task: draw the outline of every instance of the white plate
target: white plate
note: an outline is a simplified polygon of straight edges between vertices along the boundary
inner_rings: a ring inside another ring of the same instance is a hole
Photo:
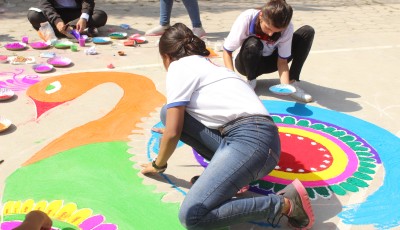
[[[74,44],[70,41],[66,40],[60,40],[56,41],[53,45],[55,48],[60,49],[67,49],[71,47],[71,45],[72,45]]]
[[[0,117],[0,132],[4,131],[9,128],[12,123],[10,120],[2,117]]]
[[[50,47],[50,43],[49,42],[37,41],[38,42],[33,42],[29,44],[33,49],[46,49]]]
[[[56,57],[48,59],[47,62],[49,64],[54,66],[55,67],[64,67],[70,65],[72,62],[72,60],[68,58],[62,57],[57,57],[56,55]]]
[[[92,37],[92,42],[96,44],[104,44],[109,43],[111,42],[111,38],[109,37],[94,37],[93,39]]]
[[[272,92],[279,95],[288,95],[292,94],[296,92],[296,88],[289,84],[280,84],[272,86],[268,89]]]
[[[9,57],[8,60],[9,60],[11,64],[15,65],[22,64],[32,64],[36,62],[34,57],[15,56],[11,56],[13,57]]]
[[[49,72],[54,69],[53,65],[49,64],[37,64],[32,66],[33,70],[38,73],[44,73]]]
[[[9,43],[3,46],[8,50],[15,51],[20,50],[24,50],[27,46],[27,44],[20,42],[12,42],[14,43]]]
[[[6,88],[0,88],[0,100],[6,100],[14,96],[15,92],[10,89]]]
[[[115,32],[108,34],[109,37],[113,39],[123,39],[127,37],[127,33],[125,32]]]

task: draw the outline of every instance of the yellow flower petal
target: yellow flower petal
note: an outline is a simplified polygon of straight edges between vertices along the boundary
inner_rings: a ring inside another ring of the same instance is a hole
[[[73,213],[77,210],[77,208],[76,204],[72,203],[70,203],[64,206],[59,210],[55,216],[56,219],[60,220],[65,222],[72,214]]]
[[[22,202],[20,201],[16,201],[14,204],[13,209],[12,207],[11,213],[15,214],[19,214],[22,206]]]
[[[54,218],[56,213],[59,211],[63,204],[63,201],[61,200],[55,200],[51,202],[47,207],[44,212],[48,214],[49,217]]]
[[[46,208],[48,203],[46,202],[48,201],[43,200],[41,201],[40,201],[35,205],[34,210],[44,211],[42,212],[44,212]]]
[[[72,215],[68,220],[69,223],[73,225],[77,226],[82,223],[85,219],[89,218],[92,214],[92,210],[91,209],[83,208],[85,209],[81,209],[72,214]]]
[[[3,209],[3,215],[7,215],[12,214],[13,207],[15,203],[15,201],[9,201],[5,203]]]
[[[22,205],[20,212],[23,214],[25,214],[29,212],[33,209],[34,205],[34,200],[30,199],[28,200],[26,200]]]

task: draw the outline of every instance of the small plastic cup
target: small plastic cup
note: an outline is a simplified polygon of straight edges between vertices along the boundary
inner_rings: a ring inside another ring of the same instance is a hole
[[[81,37],[79,39],[79,44],[81,47],[85,47],[85,38]]]
[[[76,52],[78,51],[78,48],[76,44],[73,44],[70,46],[71,50],[71,51]]]

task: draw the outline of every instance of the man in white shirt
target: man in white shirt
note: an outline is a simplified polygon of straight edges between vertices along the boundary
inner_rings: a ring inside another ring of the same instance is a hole
[[[52,25],[57,37],[61,37],[65,36],[69,37],[73,36],[69,32],[73,29],[75,29],[82,34],[86,29],[88,36],[97,36],[97,28],[105,25],[107,21],[107,14],[101,10],[94,9],[95,5],[94,0],[40,0],[39,8],[30,8],[28,12],[28,19],[36,31],[40,29],[40,24],[47,21]]]

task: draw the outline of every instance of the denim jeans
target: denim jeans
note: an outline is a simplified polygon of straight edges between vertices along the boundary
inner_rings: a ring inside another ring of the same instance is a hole
[[[248,221],[273,219],[281,213],[284,197],[273,194],[265,196],[246,198],[233,198],[238,190],[252,182],[263,177],[272,171],[278,163],[280,155],[280,142],[277,128],[273,121],[266,116],[254,116],[244,117],[229,123],[223,127],[220,131],[207,128],[185,112],[185,120],[181,140],[195,149],[202,155],[209,157],[210,162],[202,174],[187,194],[180,208],[179,218],[182,224],[188,229],[211,229],[218,228]],[[161,115],[162,121],[165,122],[166,110],[164,106]]]
[[[193,28],[194,27],[201,27],[202,25],[200,18],[200,14],[199,10],[198,1],[196,0],[183,0],[183,3],[188,13],[192,23]],[[160,25],[165,26],[170,24],[170,19],[172,10],[173,2],[175,0],[160,0]]]
[[[277,65],[278,53],[276,49],[270,56],[262,56],[263,45],[259,38],[252,36],[244,41],[240,50],[240,51],[235,60],[235,66],[239,73],[247,77],[248,80],[252,80],[263,74],[270,73],[277,71]],[[303,26],[294,32],[292,42],[291,52],[292,54],[288,61],[288,62],[292,61],[289,72],[290,80],[294,80],[299,81],[302,68],[308,56],[313,42],[315,31],[311,26]]]

